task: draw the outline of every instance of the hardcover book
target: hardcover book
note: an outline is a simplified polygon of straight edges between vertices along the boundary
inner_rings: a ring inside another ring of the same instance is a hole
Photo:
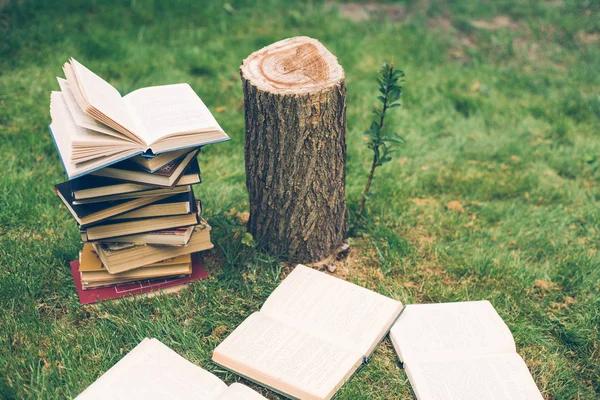
[[[186,185],[182,186],[176,186],[172,188],[156,188],[119,194],[102,196],[102,197],[87,198],[79,200],[73,200],[73,204],[77,205],[97,203],[114,201],[126,199],[131,199],[152,196],[167,194],[171,194],[186,193],[192,190],[190,185]]]
[[[103,264],[110,273],[114,274],[138,268],[144,265],[155,263],[165,259],[210,249],[214,247],[210,240],[210,227],[203,219],[196,227],[193,234],[188,244],[182,247],[152,246],[143,244],[131,243],[91,243],[94,249],[102,261]]]
[[[148,265],[129,271],[117,274],[110,274],[103,266],[100,259],[93,250],[91,245],[87,244],[80,254],[80,263],[79,270],[81,281],[81,285],[84,290],[100,287],[112,286],[116,284],[120,284],[148,279],[154,279],[162,277],[170,277],[183,276],[191,274],[191,258],[188,254],[187,260],[177,263],[170,262]],[[98,271],[98,263],[102,267]]]
[[[53,121],[49,127],[69,179],[77,177],[146,152],[156,154],[196,147],[229,139],[202,101],[188,84],[180,84],[150,87],[136,90],[123,97],[115,88],[74,59],[70,59],[63,67],[66,79],[59,79],[61,92],[52,92],[50,110]]]
[[[172,187],[177,184],[179,180],[190,165],[194,162],[196,167],[193,171],[198,171],[198,173],[194,180],[200,180],[198,164],[196,157],[199,151],[192,151],[186,155],[170,162],[153,173],[148,172],[139,165],[129,160],[92,172],[91,175],[116,179],[131,182],[164,187]]]
[[[152,157],[148,157],[143,155],[135,156],[129,160],[141,166],[145,170],[150,173],[154,172],[173,161],[183,156],[189,152],[189,149],[182,149],[174,151],[160,154]]]
[[[194,232],[195,226],[189,226],[148,232],[137,234],[116,237],[104,240],[95,241],[100,243],[107,242],[125,243],[136,244],[146,244],[156,246],[184,246],[188,244]]]
[[[82,205],[74,205],[73,200],[70,180],[55,186],[55,192],[80,225],[85,226],[92,224],[123,214],[141,207],[173,196],[173,194],[166,194],[129,199],[120,200],[118,201],[97,203]]]
[[[139,268],[119,274],[111,274],[107,272],[80,272],[82,290],[89,290],[95,288],[101,288],[145,280],[154,280],[160,278],[185,277],[191,274],[191,263],[177,264],[164,267],[159,267]]]
[[[111,220],[126,220],[155,217],[175,215],[189,214],[195,211],[196,207],[195,203],[201,203],[195,200],[194,194],[191,190],[190,192],[182,193],[170,196],[152,203],[148,205],[137,208],[134,210],[122,213],[108,219]]]
[[[185,227],[199,224],[201,216],[199,210],[195,208],[192,213],[187,214],[152,217],[136,219],[119,220],[111,220],[87,227],[82,226],[80,229],[80,234],[83,242],[90,242],[105,239],[153,231],[181,227]]]
[[[94,250],[91,244],[84,244],[83,250],[80,253],[80,260],[79,272],[108,272],[102,263],[102,262]],[[165,266],[179,264],[187,264],[191,263],[191,254],[186,254],[176,257],[172,257],[150,264],[145,265],[140,268],[143,268]]]
[[[90,202],[97,202],[98,197],[101,202],[103,197],[119,195],[136,193],[141,194],[152,190],[159,191],[167,191],[167,188],[158,188],[152,185],[132,182],[126,182],[121,180],[91,175],[87,175],[84,177],[72,180],[72,188],[75,201],[86,200],[90,200]],[[197,160],[193,160],[189,168],[177,182],[174,188],[201,183],[201,179],[199,167]]]
[[[193,255],[192,260],[192,272],[190,276],[167,278],[163,278],[116,285],[108,287],[85,290],[82,288],[79,270],[79,261],[75,260],[70,263],[71,272],[78,295],[80,304],[84,305],[106,300],[114,300],[130,296],[151,296],[162,293],[171,293],[179,290],[185,287],[188,283],[208,277],[208,274],[202,264],[198,255]]]

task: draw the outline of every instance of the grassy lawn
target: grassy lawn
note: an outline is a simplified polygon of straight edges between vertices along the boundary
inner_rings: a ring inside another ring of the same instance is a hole
[[[211,351],[248,315],[258,308],[287,272],[289,265],[240,244],[244,214],[248,209],[243,160],[244,122],[239,64],[251,52],[287,36],[306,35],[320,39],[339,59],[347,74],[348,157],[347,198],[352,224],[371,160],[361,135],[369,124],[377,90],[374,79],[381,62],[392,59],[407,75],[402,108],[387,122],[408,140],[394,160],[377,171],[373,196],[367,204],[368,223],[356,228],[349,259],[339,263],[335,274],[406,303],[489,299],[507,323],[541,391],[547,399],[592,399],[600,397],[600,8],[596,1],[510,2],[408,2],[378,8],[368,16],[361,7],[332,7],[318,3],[288,5],[278,1],[231,3],[180,1],[146,3],[142,1],[23,1],[13,1],[0,12],[0,377],[0,398],[63,398],[77,395],[146,336],[154,337],[230,383],[240,379],[210,363]],[[48,130],[50,91],[59,89],[55,77],[62,76],[61,65],[72,55],[126,93],[139,87],[188,81],[214,113],[233,141],[205,148],[200,157],[204,183],[196,189],[214,233],[215,249],[204,257],[212,278],[194,284],[180,295],[80,308],[67,264],[76,257],[81,246],[75,222],[53,192],[53,185],[66,179]],[[413,398],[410,385],[387,339],[377,350],[371,362],[340,390],[339,399]]]

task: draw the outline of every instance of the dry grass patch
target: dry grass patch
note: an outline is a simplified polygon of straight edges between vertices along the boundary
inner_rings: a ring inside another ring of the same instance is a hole
[[[497,16],[491,20],[471,20],[470,23],[477,28],[482,29],[493,31],[500,29],[510,28],[511,29],[519,29],[521,26],[521,24],[507,16]]]
[[[372,19],[379,20],[386,18],[395,21],[403,21],[407,16],[406,9],[402,5],[396,4],[372,2],[362,3],[342,3],[338,4],[333,2],[327,4],[328,8],[336,7],[339,9],[341,17],[355,22],[360,22],[367,21]]]

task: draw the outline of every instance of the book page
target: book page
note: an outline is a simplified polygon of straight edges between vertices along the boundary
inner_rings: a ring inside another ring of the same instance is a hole
[[[51,116],[53,121],[61,120],[61,126],[53,130],[58,145],[60,141],[61,156],[68,155],[69,159],[64,161],[75,161],[73,146],[78,144],[84,147],[86,143],[95,144],[105,149],[109,146],[117,146],[107,153],[97,149],[90,154],[88,154],[89,158],[98,158],[128,150],[140,149],[140,145],[136,143],[127,141],[92,131],[77,125],[73,119],[71,114],[65,101],[65,95],[61,92],[53,92],[51,96]],[[93,157],[94,152],[97,156]]]
[[[255,391],[244,385],[239,383],[234,383],[218,397],[218,400],[265,400],[267,399]]]
[[[50,129],[61,159],[68,175],[71,175],[73,170],[76,168],[72,160],[71,132],[68,128],[68,124],[70,117],[61,92],[52,91],[50,99],[50,112],[52,123],[51,121]]]
[[[116,162],[126,157],[136,153],[137,149],[124,150],[106,158],[101,158],[79,163],[75,163],[73,159],[72,138],[77,134],[73,134],[71,129],[74,124],[63,100],[61,92],[51,92],[50,111],[52,121],[49,127],[67,176],[72,179],[101,166]]]
[[[140,134],[149,146],[154,143],[171,135],[183,134],[203,131],[222,130],[203,102],[188,84],[176,84],[143,88],[130,93],[123,98],[130,112],[137,120],[142,129]]]
[[[478,355],[502,352],[516,352],[515,344],[509,329],[502,319],[488,301],[474,301],[452,303],[407,305],[399,318],[390,331],[390,337],[401,361],[431,359],[437,360],[441,358],[450,359],[459,357],[466,353],[470,353]]]
[[[418,400],[539,400],[543,399],[525,363],[517,353],[510,354],[498,354],[488,355],[482,358],[473,358],[465,357],[454,360],[423,362],[412,360],[406,369],[410,381]]]
[[[71,64],[81,91],[90,105],[119,125],[133,133],[139,135],[139,130],[135,123],[134,119],[130,116],[126,105],[119,92],[107,82],[78,62],[74,59],[71,59]]]
[[[72,153],[71,157],[72,161],[78,165],[83,165],[88,162],[101,162],[108,157],[112,158],[115,154],[128,153],[132,150],[136,150],[135,148],[128,150],[120,150],[116,148],[112,147],[101,147],[100,146],[93,148],[99,151],[89,152],[80,152],[77,147],[74,147]]]
[[[269,297],[261,309],[263,313],[292,326],[313,332],[327,339],[332,340],[349,348],[353,347],[360,351],[362,355],[368,356],[383,337],[396,319],[402,308],[402,303],[377,293],[299,264]]]
[[[76,125],[80,127],[84,128],[120,139],[129,142],[133,142],[132,140],[122,134],[103,124],[93,118],[82,111],[75,98],[66,79],[57,78],[64,100],[71,115]]]
[[[308,334],[271,318],[260,312],[251,315],[214,350],[213,361],[243,376],[295,398],[323,399],[332,396],[362,362],[362,354],[352,351],[316,336]]]
[[[153,400],[168,399],[203,399],[210,400],[217,399],[221,393],[228,389],[226,385],[214,375],[185,359],[156,339],[145,339],[141,343],[76,398],[80,400],[91,399],[116,399],[120,400],[133,399]]]

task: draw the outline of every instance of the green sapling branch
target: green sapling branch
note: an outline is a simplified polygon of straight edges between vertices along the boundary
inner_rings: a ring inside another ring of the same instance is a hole
[[[380,71],[380,75],[377,80],[379,85],[379,92],[382,94],[376,98],[382,103],[382,110],[375,107],[373,112],[380,117],[372,122],[370,128],[365,133],[368,148],[372,149],[373,153],[373,157],[370,171],[361,202],[358,214],[358,220],[362,217],[366,202],[369,197],[372,182],[376,168],[392,160],[391,155],[397,150],[396,146],[406,141],[396,133],[388,134],[384,128],[384,124],[387,111],[393,108],[402,106],[399,101],[402,93],[402,87],[400,84],[404,76],[404,72],[400,70],[394,70],[394,64],[384,63]]]

